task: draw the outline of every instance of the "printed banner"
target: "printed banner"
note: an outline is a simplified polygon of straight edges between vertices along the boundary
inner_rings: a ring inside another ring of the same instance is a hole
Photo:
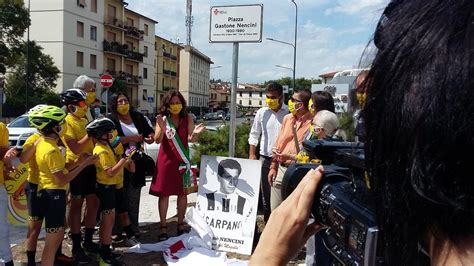
[[[260,160],[253,160],[233,158],[209,156],[203,155],[201,161],[200,173],[197,204],[197,209],[207,223],[211,228],[215,236],[212,242],[212,247],[216,250],[234,252],[242,254],[250,255],[253,241],[258,203],[260,182],[261,164]]]
[[[8,196],[8,209],[9,211],[7,215],[10,223],[14,225],[27,225],[28,213],[26,195],[24,189],[27,181],[28,171],[28,164],[24,164],[20,163],[18,158],[15,158],[12,162],[16,169],[8,174],[5,178],[5,188],[7,192]]]

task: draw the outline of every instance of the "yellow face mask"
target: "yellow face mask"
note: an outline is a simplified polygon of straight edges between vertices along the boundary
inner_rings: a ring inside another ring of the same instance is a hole
[[[89,106],[91,104],[95,101],[96,97],[96,92],[88,92],[86,95],[86,101]]]
[[[290,99],[288,102],[288,109],[290,113],[294,114],[295,112],[295,102],[294,104],[293,100]]]
[[[363,93],[356,93],[357,100],[360,106],[363,107],[365,104],[367,96],[365,92]]]
[[[308,105],[308,109],[313,116],[316,114],[315,108],[314,108],[312,99],[310,99]]]
[[[121,115],[127,115],[129,111],[130,107],[128,103],[127,104],[119,105],[117,107],[117,112]]]
[[[171,113],[172,114],[176,115],[180,113],[183,107],[182,104],[170,104],[170,106],[169,110]]]
[[[75,106],[75,112],[74,110],[73,115],[79,118],[81,118],[85,117],[86,113],[88,109],[88,107],[87,106],[81,107],[79,106]]]
[[[279,99],[274,99],[266,98],[265,101],[268,107],[273,110],[277,109],[279,106]]]

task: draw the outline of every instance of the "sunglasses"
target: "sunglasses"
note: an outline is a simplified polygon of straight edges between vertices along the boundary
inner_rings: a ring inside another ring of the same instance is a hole
[[[296,103],[301,103],[304,101],[296,99],[292,97],[291,96],[291,100]]]

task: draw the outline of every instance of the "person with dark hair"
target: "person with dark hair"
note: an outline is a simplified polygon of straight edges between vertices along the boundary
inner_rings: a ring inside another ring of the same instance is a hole
[[[153,128],[143,114],[134,110],[130,103],[128,96],[121,92],[113,93],[110,101],[111,113],[106,117],[112,120],[118,133],[119,139],[125,150],[131,147],[135,147],[138,151],[142,150],[143,141],[149,144],[153,143],[154,132]],[[141,189],[145,184],[145,172],[146,166],[144,158],[139,157],[134,160],[136,172],[131,174],[127,169],[124,169],[124,183],[123,185],[125,196],[128,200],[128,212],[132,227],[136,237],[138,238],[140,234],[138,221]],[[115,233],[121,235],[120,229],[117,229]]]
[[[267,221],[271,212],[270,201],[270,186],[267,180],[272,158],[272,149],[281,126],[284,116],[288,114],[287,106],[283,102],[283,89],[281,85],[275,82],[271,82],[267,87],[266,92],[266,98],[265,102],[267,106],[259,109],[256,114],[249,135],[248,144],[249,142],[249,159],[253,160],[257,160],[256,149],[257,146],[260,142],[260,161],[262,161],[260,191],[260,200],[264,215],[264,220]]]
[[[364,119],[362,115],[362,110],[365,105],[367,98],[367,91],[366,84],[365,80],[369,72],[368,70],[363,70],[357,77],[355,83],[356,89],[356,93],[357,105],[358,103],[357,109],[354,113],[353,118],[354,118],[354,122],[356,141],[365,142],[365,126]]]
[[[302,142],[306,136],[312,121],[312,116],[308,109],[308,104],[311,97],[311,92],[306,89],[294,91],[292,96],[288,103],[290,114],[285,115],[281,127],[274,145],[272,149],[272,161],[269,172],[267,177],[267,181],[271,187],[271,193],[270,198],[271,208],[272,212],[282,201],[281,192],[281,183],[285,172],[289,164],[293,163],[295,156],[299,153]]]
[[[226,159],[219,162],[218,167],[218,179],[220,183],[220,192],[225,194],[229,194],[233,193],[238,183],[238,178],[242,170],[240,164],[236,160],[230,159]]]
[[[72,253],[78,263],[87,263],[91,262],[91,258],[87,256],[85,252],[94,253],[98,253],[99,246],[92,241],[99,203],[95,191],[96,170],[94,166],[90,165],[84,169],[75,179],[71,181],[70,188],[71,199],[70,200],[70,208],[68,218],[72,241]],[[61,103],[67,111],[67,115],[64,120],[66,124],[64,134],[61,138],[66,148],[66,165],[75,164],[82,154],[91,154],[94,146],[92,141],[87,135],[85,128],[88,122],[85,117],[88,110],[86,99],[87,97],[85,92],[79,89],[70,89],[60,94],[60,99]],[[84,218],[85,232],[84,240],[82,246],[81,222],[84,199],[86,203]]]
[[[472,118],[474,111],[474,68],[473,55],[474,39],[474,3],[469,0],[450,1],[436,0],[428,1],[415,0],[411,1],[392,1],[380,21],[375,34],[378,51],[365,81],[368,95],[363,111],[366,127],[366,163],[379,231],[378,239],[380,255],[384,265],[471,265],[474,260],[474,181],[472,177],[473,157],[466,155],[474,149],[474,125]],[[306,227],[308,212],[303,209],[310,208],[322,173],[315,175],[309,173],[300,184],[285,202],[270,218],[249,265],[275,265],[284,264],[298,251],[306,237],[318,230],[317,225]],[[304,194],[301,208],[295,209],[291,202]],[[274,249],[265,248],[271,244]]]
[[[329,92],[325,91],[316,91],[312,93],[311,98],[310,105],[309,107],[313,115],[322,110],[327,110],[331,112],[335,113],[335,108],[333,96]]]
[[[169,200],[169,196],[176,195],[178,198],[177,202],[178,218],[178,230],[177,234],[180,235],[185,232],[185,226],[183,222],[187,204],[187,197],[188,191],[191,187],[191,168],[188,142],[193,142],[197,140],[199,134],[205,129],[203,124],[200,124],[195,127],[193,120],[186,110],[186,101],[180,92],[175,90],[171,90],[164,95],[159,109],[159,113],[156,117],[156,125],[154,138],[155,142],[161,144],[157,159],[156,174],[153,179],[150,189],[150,194],[159,197],[158,203],[160,219],[160,231],[159,240],[162,241],[168,239],[166,218]]]

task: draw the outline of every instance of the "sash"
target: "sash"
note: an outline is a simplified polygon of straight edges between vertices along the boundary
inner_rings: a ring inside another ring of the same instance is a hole
[[[191,179],[192,175],[191,166],[189,155],[189,149],[185,148],[181,140],[177,131],[174,127],[172,122],[170,118],[166,117],[167,124],[167,128],[165,132],[167,138],[171,140],[173,145],[174,145],[175,149],[182,160],[184,162],[180,164],[178,169],[180,172],[184,170],[183,179],[183,190],[187,191],[193,188],[194,183]]]

